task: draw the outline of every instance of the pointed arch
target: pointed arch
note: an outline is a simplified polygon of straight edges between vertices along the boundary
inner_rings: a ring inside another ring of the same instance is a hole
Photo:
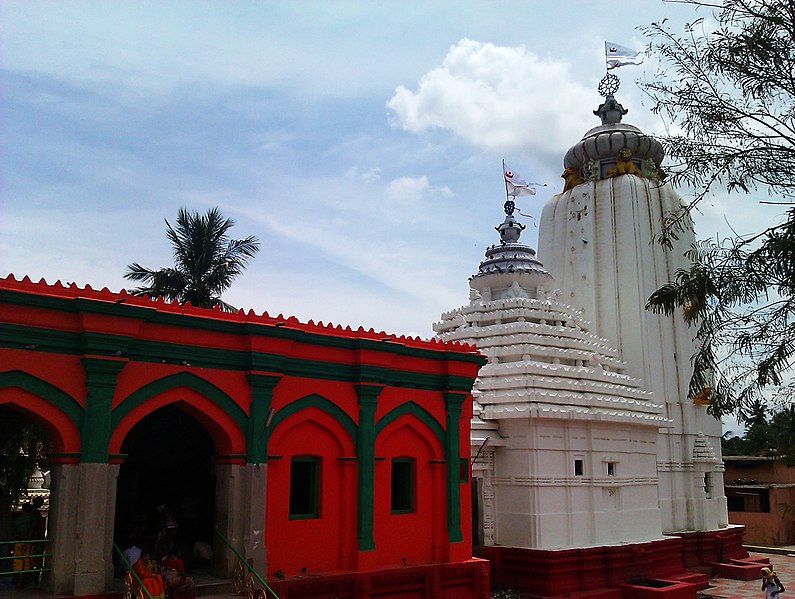
[[[423,407],[413,401],[407,401],[397,406],[382,416],[376,423],[376,436],[378,436],[385,427],[405,414],[411,414],[426,425],[434,434],[443,448],[445,437],[445,431],[443,426]]]
[[[169,389],[177,387],[188,387],[207,397],[226,412],[237,424],[240,429],[244,429],[247,416],[241,407],[225,392],[210,382],[192,373],[183,371],[157,379],[141,387],[129,395],[113,409],[112,424],[114,429],[125,415],[132,409],[148,399]]]
[[[183,371],[154,380],[141,387],[124,398],[112,411],[112,430],[110,446],[111,453],[118,452],[125,436],[133,426],[145,416],[164,405],[177,404],[202,424],[211,435],[218,453],[232,454],[243,453],[245,449],[244,432],[246,430],[247,416],[244,410],[225,392],[210,382],[192,373]]]
[[[13,370],[0,373],[0,404],[8,403],[31,417],[43,425],[52,443],[53,450],[60,453],[77,453],[80,449],[80,434],[83,418],[83,408],[73,397],[54,385],[40,378],[20,370]]]
[[[351,438],[355,447],[357,435],[357,426],[355,422],[347,413],[334,403],[328,399],[318,394],[312,393],[289,403],[276,411],[271,423],[270,428],[272,430],[281,422],[290,416],[300,411],[309,407],[315,407],[326,413],[338,421]]]

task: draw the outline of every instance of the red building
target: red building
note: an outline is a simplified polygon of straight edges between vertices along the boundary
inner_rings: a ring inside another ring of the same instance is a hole
[[[228,576],[235,560],[217,539],[215,528],[275,586],[289,591],[290,597],[317,595],[322,587],[355,591],[358,596],[407,596],[419,589],[427,596],[482,597],[488,593],[486,563],[472,558],[468,452],[472,384],[483,359],[472,346],[422,340],[241,311],[231,314],[85,288],[8,277],[0,282],[0,433],[35,420],[45,428],[52,444],[49,536],[53,555],[47,590],[79,596],[101,593],[111,587],[113,544],[148,543],[155,533],[156,506],[167,503],[174,511],[184,543],[205,541],[215,546],[214,570]]]
[[[729,518],[731,523],[745,525],[745,542],[752,545],[773,545],[786,546],[795,544],[795,467],[787,466],[782,459],[766,456],[723,456],[726,470],[724,487],[728,503]]]

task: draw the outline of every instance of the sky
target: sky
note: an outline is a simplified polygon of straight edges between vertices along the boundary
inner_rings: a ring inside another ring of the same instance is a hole
[[[232,237],[257,236],[262,249],[223,298],[238,308],[428,338],[441,313],[468,302],[468,283],[503,217],[502,160],[526,180],[548,184],[518,203],[527,226],[522,240],[536,246],[536,221],[546,200],[561,190],[564,152],[600,121],[591,112],[602,102],[596,88],[604,73],[604,39],[641,50],[647,42],[638,27],[667,18],[671,28],[680,32],[684,23],[710,14],[676,3],[641,0],[625,11],[609,3],[578,1],[333,1],[160,2],[4,0],[0,5],[0,277],[9,273],[116,290],[135,286],[122,275],[132,261],[154,269],[174,263],[164,227],[182,207],[201,212],[216,206],[235,221]],[[703,204],[695,224],[698,237],[750,232],[770,222],[776,214],[750,197],[721,195]],[[634,81],[655,71],[653,58],[640,66],[617,69],[622,84],[616,96],[629,111],[623,120],[653,134],[665,131]]]

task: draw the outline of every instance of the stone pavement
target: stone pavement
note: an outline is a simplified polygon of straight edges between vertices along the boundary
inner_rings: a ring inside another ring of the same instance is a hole
[[[795,546],[789,547],[766,548],[760,547],[747,547],[752,557],[768,557],[774,570],[778,574],[779,578],[787,591],[782,594],[782,599],[791,596],[795,596]],[[745,581],[717,578],[713,578],[709,580],[711,586],[698,594],[699,599],[756,599],[764,596],[761,590],[761,579]]]

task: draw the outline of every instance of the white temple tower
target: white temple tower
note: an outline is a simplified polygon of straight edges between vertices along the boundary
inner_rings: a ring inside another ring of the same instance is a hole
[[[670,249],[654,241],[662,230],[664,214],[680,207],[681,199],[672,188],[657,178],[663,155],[661,143],[631,125],[621,123],[621,116],[627,112],[610,94],[596,112],[603,124],[587,132],[567,153],[564,160],[565,191],[552,197],[543,208],[539,234],[539,254],[561,289],[561,301],[583,310],[584,317],[594,322],[596,332],[618,349],[629,374],[642,380],[657,402],[664,404],[664,415],[674,426],[660,429],[658,444],[659,499],[664,532],[712,530],[728,526],[720,445],[721,423],[687,398],[692,371],[691,358],[695,350],[694,331],[681,318],[656,315],[644,309],[649,295],[673,278],[677,269],[689,267],[684,253],[696,239],[691,229],[681,234]]]
[[[515,220],[513,202],[507,201],[505,221],[498,227],[500,242],[489,247],[477,273],[470,280],[470,304],[444,314],[434,329],[442,339],[474,343],[489,360],[481,369],[473,393],[476,402],[472,430],[473,476],[482,532],[481,544],[547,550],[643,542],[663,538],[657,494],[657,440],[659,427],[667,425],[652,394],[644,389],[640,380],[624,373],[624,364],[606,340],[588,332],[590,326],[575,309],[556,300],[555,282],[535,256],[534,250],[518,241],[524,226]]]

